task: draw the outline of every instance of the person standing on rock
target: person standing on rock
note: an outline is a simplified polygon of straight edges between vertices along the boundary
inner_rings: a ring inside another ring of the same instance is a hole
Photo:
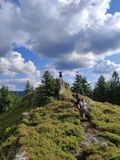
[[[58,71],[59,75],[59,78],[62,78],[62,71]]]

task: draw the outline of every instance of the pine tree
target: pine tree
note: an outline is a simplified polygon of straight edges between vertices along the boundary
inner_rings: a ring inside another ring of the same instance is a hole
[[[53,75],[52,77],[49,71],[45,71],[43,76],[42,79],[41,83],[42,81],[42,86],[40,88],[42,94],[46,96],[55,96],[56,92],[56,82],[54,78],[53,79]]]
[[[37,105],[45,105],[53,101],[55,99],[53,98],[57,96],[57,89],[56,80],[51,75],[49,71],[45,71],[41,81],[42,83],[43,84],[38,87],[39,95],[39,104]]]
[[[107,101],[108,86],[108,84],[105,79],[104,76],[101,75],[98,79],[98,81],[96,83],[95,87],[93,91],[93,99],[99,101],[103,102]]]
[[[11,93],[8,89],[8,87],[2,86],[0,90],[0,113],[1,113],[7,110],[11,105],[12,104],[14,103],[14,98]]]
[[[120,99],[119,101],[120,93],[120,86],[119,75],[115,70],[112,75],[112,77],[109,83],[110,83],[110,88],[109,92],[110,98],[110,102],[116,104],[120,104]]]
[[[34,86],[30,85],[30,83],[28,79],[27,82],[25,86],[24,95],[28,94],[29,92],[33,91],[33,87]]]
[[[82,77],[80,74],[76,74],[75,81],[73,84],[72,91],[75,92],[79,92],[80,94],[84,94],[83,88],[82,85],[83,78]]]
[[[80,94],[85,95],[91,97],[92,97],[92,90],[90,85],[87,81],[86,77],[84,77],[77,73],[76,76],[74,84],[73,82],[72,91],[75,92],[79,92]]]

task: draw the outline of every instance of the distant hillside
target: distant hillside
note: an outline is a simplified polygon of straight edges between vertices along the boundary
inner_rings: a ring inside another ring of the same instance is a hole
[[[67,89],[63,95],[62,100],[52,99],[52,102],[44,106],[41,106],[37,92],[30,93],[23,98],[21,102],[17,106],[12,108],[6,112],[0,115],[0,160],[8,159],[12,160],[23,159],[36,160],[99,160],[119,160],[120,158],[120,106],[113,105],[108,103],[101,103],[95,102],[96,106],[90,106],[87,102],[87,107],[89,111],[88,117],[90,122],[81,122],[81,116],[78,111],[74,103],[71,90]],[[92,131],[94,131],[94,134],[91,134],[91,129],[87,134],[85,128],[88,124],[92,127]],[[85,140],[87,135],[87,141]],[[77,152],[77,157],[75,156]],[[92,135],[93,137],[89,136]]]
[[[17,95],[19,95],[19,97],[23,97],[24,93],[24,91],[10,91]]]

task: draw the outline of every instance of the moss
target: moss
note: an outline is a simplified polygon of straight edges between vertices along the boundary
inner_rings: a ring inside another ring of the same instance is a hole
[[[12,108],[3,114],[0,115],[0,131],[1,145],[2,147],[0,151],[0,159],[6,159],[7,154],[13,149],[20,148],[22,145],[22,151],[26,151],[29,156],[29,159],[33,159],[50,160],[48,159],[57,160],[75,160],[74,154],[76,153],[83,138],[83,130],[81,126],[80,117],[78,110],[75,107],[72,101],[73,99],[71,91],[68,88],[63,95],[62,101],[53,99],[51,99],[47,105],[41,106],[37,106],[38,102],[37,97],[37,93],[31,93],[27,95],[22,99],[21,103],[17,106]],[[100,135],[106,138],[108,140],[102,146],[99,144],[89,145],[83,148],[82,155],[83,159],[89,160],[100,159],[110,160],[111,157],[115,160],[118,154],[116,154],[120,145],[120,128],[119,124],[120,118],[120,107],[112,105],[108,103],[100,103],[96,102],[96,107],[92,107],[88,106],[89,110],[89,118],[94,127],[98,128],[101,133]],[[30,114],[26,119],[22,119],[22,112],[29,112]],[[15,154],[14,151],[12,156],[11,154],[11,160]]]
[[[5,157],[10,150],[12,145],[13,146],[17,148],[18,148],[22,146],[23,151],[25,150],[29,156],[29,159],[46,159],[46,160],[50,158],[54,160],[66,159],[75,160],[73,153],[75,153],[78,147],[78,145],[82,138],[83,131],[80,126],[79,116],[78,112],[74,110],[74,106],[71,102],[54,100],[54,102],[50,103],[47,105],[43,107],[39,107],[31,109],[31,105],[29,109],[28,107],[29,103],[30,100],[27,95],[22,102],[19,107],[16,107],[12,110],[12,114],[10,110],[5,116],[10,115],[10,113],[15,116],[10,116],[11,119],[7,118],[6,122],[10,120],[13,124],[11,123],[7,124],[4,128],[4,133],[2,137],[2,141],[4,138],[4,142],[2,142],[2,146],[3,146],[2,150],[4,154],[3,154]],[[24,111],[29,111],[30,115],[25,119],[22,120],[22,112],[26,112]],[[70,112],[68,111],[70,108]],[[16,111],[17,108],[17,113]]]

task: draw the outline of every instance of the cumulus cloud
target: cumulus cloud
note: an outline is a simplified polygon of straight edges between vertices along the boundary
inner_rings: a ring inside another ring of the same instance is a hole
[[[94,64],[94,58],[92,54],[90,53],[89,53],[84,56],[83,54],[79,54],[74,52],[73,53],[66,56],[66,55],[64,56],[60,59],[55,61],[56,68],[59,68],[69,70],[74,70],[76,68],[89,68],[93,66]]]
[[[116,72],[120,73],[120,64],[115,64],[115,63],[108,60],[104,60],[100,63],[102,64],[97,65],[94,70],[94,73],[97,74],[104,74],[102,75],[106,74],[110,75],[111,74],[115,71],[118,71]]]
[[[20,53],[16,52],[12,52],[12,53],[7,54],[7,56],[3,58],[0,58],[0,73],[2,73],[4,75],[11,76],[15,76],[17,74],[24,74],[29,75],[37,73],[37,74],[35,75],[40,76],[40,72],[37,70],[32,61],[25,62],[25,61],[22,57]]]
[[[26,84],[27,80],[29,80],[30,84],[34,86],[36,88],[40,83],[40,71],[38,70],[37,69],[32,61],[25,62],[24,58],[22,58],[21,54],[17,52],[13,52],[8,54],[7,53],[6,57],[2,58],[0,58],[0,73],[5,76],[8,77],[14,77],[14,79],[6,79],[2,78],[0,81],[0,85],[1,84],[7,85],[11,90],[14,90],[16,87],[18,91],[19,90],[24,89]],[[18,75],[19,77],[23,76],[27,78],[21,78],[19,79],[15,77]]]
[[[53,65],[55,69],[53,75],[56,76],[56,70],[72,70],[86,68],[90,68],[94,66],[98,60],[102,60],[106,57],[120,52],[120,13],[108,14],[107,11],[109,9],[111,0],[107,0],[103,1],[99,0],[38,0],[31,1],[27,0],[20,0],[15,2],[11,0],[2,0],[0,3],[0,57],[0,73],[7,76],[14,76],[17,74],[24,74],[29,75],[30,78],[34,77],[38,78],[40,74],[34,65],[32,61],[25,62],[20,53],[16,53],[12,52],[13,48],[17,46],[23,46],[37,53],[40,57],[49,58],[53,60]],[[102,70],[99,65],[95,71],[96,74],[100,69],[102,74]],[[108,66],[107,62],[103,64]],[[7,57],[9,54],[9,58]],[[114,68],[113,63],[112,66]]]
[[[14,4],[9,1],[1,1],[0,18],[1,23],[0,28],[1,39],[0,48],[0,56],[2,56],[12,49],[12,44],[14,41],[18,45],[27,47],[36,52],[41,56],[51,58],[53,58],[56,65],[60,67],[60,63],[63,61],[60,62],[61,57],[65,55],[69,59],[73,52],[77,54],[84,59],[90,54],[92,54],[94,58],[88,60],[92,62],[90,62],[86,65],[80,62],[80,65],[76,65],[76,61],[74,60],[69,63],[70,61],[67,62],[71,68],[79,67],[80,68],[93,66],[96,59],[104,58],[107,55],[111,55],[115,53],[120,51],[120,16],[120,12],[113,15],[107,14],[107,9],[109,9],[109,5],[111,0],[102,1],[88,0],[90,1],[82,0],[50,0],[36,0],[32,1],[26,0],[27,1],[21,0],[18,5]],[[66,67],[63,62],[62,68]]]

